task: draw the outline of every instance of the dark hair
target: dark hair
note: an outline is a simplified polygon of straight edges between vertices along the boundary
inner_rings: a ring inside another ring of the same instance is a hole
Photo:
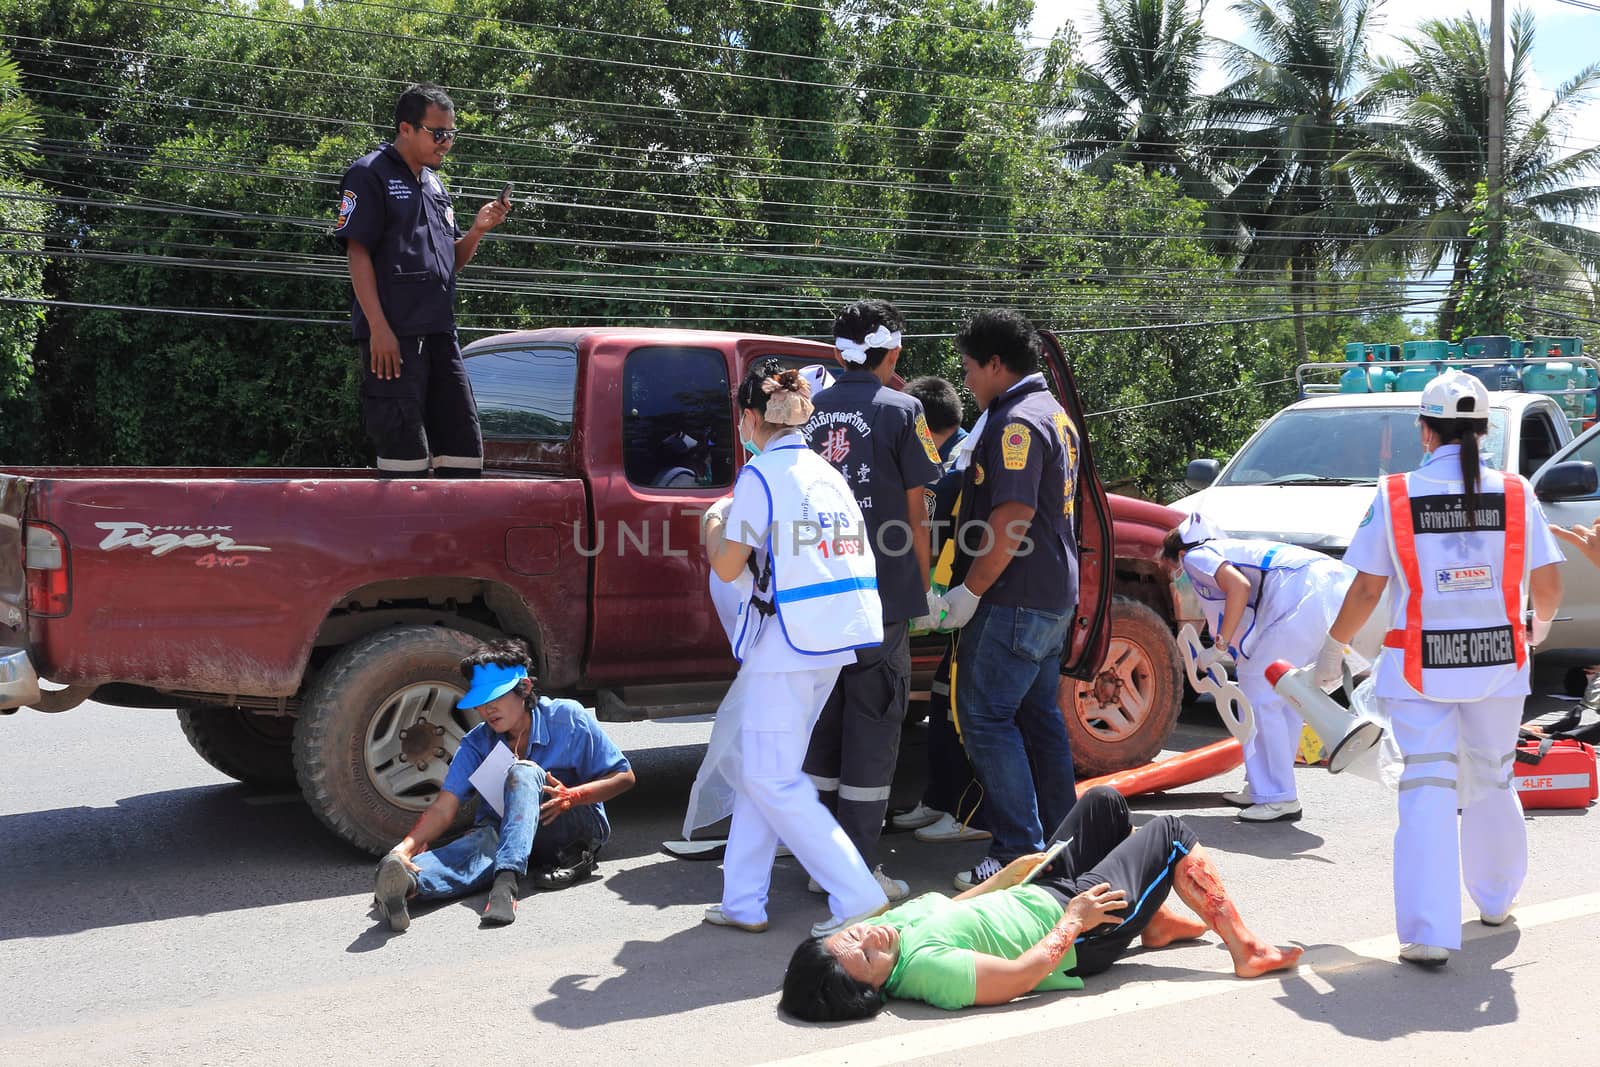
[[[1018,375],[1029,375],[1038,369],[1041,352],[1040,340],[1033,324],[1019,312],[1007,308],[975,312],[961,326],[956,339],[957,348],[964,355],[981,365],[996,355],[1007,369]]]
[[[515,668],[519,666],[527,670],[529,677],[528,697],[532,700],[534,687],[537,681],[535,667],[529,647],[525,641],[519,638],[507,638],[497,641],[484,643],[473,652],[459,661],[458,668],[463,677],[470,681],[475,668],[490,665]]]
[[[963,414],[960,398],[953,384],[938,376],[925,376],[914,379],[905,385],[905,392],[919,400],[923,406],[929,428],[935,434],[958,427]]]
[[[901,332],[905,329],[906,321],[902,313],[890,302],[878,299],[866,299],[853,302],[840,311],[834,321],[834,336],[848,338],[859,342],[880,325],[892,331]],[[887,356],[890,349],[882,348],[868,348],[864,368],[871,370],[879,366]]]
[[[1167,532],[1162,541],[1162,559],[1176,563],[1181,552],[1186,547],[1179,533],[1179,529],[1175,527]]]
[[[1488,431],[1488,418],[1440,418],[1423,415],[1420,422],[1438,435],[1442,444],[1460,444],[1459,456],[1463,486],[1463,501],[1470,529],[1476,528],[1477,500],[1481,487],[1479,437]]]
[[[452,100],[442,88],[430,82],[411,84],[401,95],[395,105],[394,112],[395,129],[397,133],[401,122],[415,127],[419,126],[429,106],[432,105],[453,113],[455,109]]]
[[[778,392],[798,392],[809,400],[811,387],[797,369],[791,368],[785,369],[781,361],[771,356],[758,361],[752,365],[740,385],[737,395],[737,401],[741,410],[755,410],[765,421],[769,400],[777,394],[767,392],[762,386],[768,378],[777,378]]]
[[[851,977],[833,954],[828,951],[822,939],[809,938],[798,945],[792,956],[784,977],[779,1008],[787,1013],[806,1022],[828,1022],[857,1020],[873,1017],[884,1007],[885,999],[882,990]]]

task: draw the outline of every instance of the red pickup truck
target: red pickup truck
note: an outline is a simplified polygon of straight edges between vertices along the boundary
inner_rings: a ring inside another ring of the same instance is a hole
[[[700,512],[730,490],[740,458],[731,396],[749,362],[768,355],[801,365],[834,361],[832,347],[797,339],[692,331],[553,328],[487,337],[465,350],[484,430],[487,472],[483,480],[379,480],[363,469],[0,468],[0,710],[65,711],[87,699],[129,707],[174,708],[191,745],[216,768],[243,781],[299,787],[318,817],[346,840],[377,853],[389,848],[436,792],[457,742],[477,717],[454,707],[463,688],[454,665],[480,639],[514,633],[532,644],[543,690],[578,695],[607,720],[698,713],[713,707],[735,669],[707,594],[707,566],[697,541]],[[1148,760],[1169,734],[1182,692],[1172,627],[1179,613],[1173,589],[1156,564],[1160,539],[1177,516],[1157,505],[1103,495],[1086,445],[1081,493],[1083,597],[1063,700],[1081,767],[1091,774]],[[1071,375],[1052,338],[1049,362],[1065,402],[1077,406]]]

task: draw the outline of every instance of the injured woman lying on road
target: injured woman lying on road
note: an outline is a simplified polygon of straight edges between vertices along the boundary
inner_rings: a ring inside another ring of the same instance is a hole
[[[1303,949],[1275,947],[1259,939],[1245,926],[1193,831],[1176,815],[1162,815],[1134,832],[1126,799],[1110,788],[1096,787],[1081,797],[1051,839],[1066,843],[1055,860],[1028,885],[1023,881],[1045,856],[1023,856],[980,885],[952,899],[930,893],[823,939],[807,939],[794,953],[785,976],[780,1008],[799,1019],[818,1022],[867,1018],[879,1012],[887,997],[920,1000],[945,1009],[1002,1004],[1035,990],[1081,989],[1082,978],[1105,971],[1138,937],[1147,949],[1199,937],[1209,928],[1221,937],[1232,957],[1235,973],[1246,978],[1295,967]],[[1165,904],[1172,889],[1201,919],[1178,914]]]

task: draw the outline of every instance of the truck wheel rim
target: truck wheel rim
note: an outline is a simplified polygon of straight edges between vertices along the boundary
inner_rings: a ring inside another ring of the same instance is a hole
[[[1074,693],[1075,708],[1079,721],[1088,733],[1100,740],[1112,743],[1127,739],[1139,731],[1153,708],[1157,689],[1153,658],[1142,645],[1119,637],[1112,637],[1104,666],[1094,680],[1077,682]]]
[[[370,780],[384,800],[401,809],[421,811],[433,800],[444,780],[449,763],[465,733],[480,721],[477,711],[457,711],[456,704],[465,691],[451,684],[428,682],[405,686],[385,700],[368,724],[364,747],[365,769]]]

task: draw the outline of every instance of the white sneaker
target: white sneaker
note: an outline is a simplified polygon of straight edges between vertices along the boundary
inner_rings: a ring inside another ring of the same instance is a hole
[[[1428,967],[1440,967],[1448,961],[1451,951],[1443,947],[1414,943],[1407,943],[1402,946],[1399,955],[1402,960]]]
[[[1512,913],[1509,907],[1506,911],[1498,913],[1480,913],[1480,922],[1485,925],[1493,927],[1497,927],[1506,923],[1511,917]]]
[[[847,927],[874,917],[882,913],[888,906],[884,906],[847,918],[831,916],[826,920],[817,923],[811,928],[810,933],[813,938],[825,938]]]
[[[706,908],[703,917],[703,921],[709,924],[733,928],[752,933],[764,932],[768,927],[768,922],[764,920],[757,922],[746,922],[735,919],[724,912],[720,904],[716,904]]]
[[[1255,802],[1250,792],[1246,789],[1235,792],[1226,792],[1221,794],[1221,799],[1228,805],[1244,808],[1253,806]]]
[[[1302,813],[1302,808],[1298,800],[1291,801],[1253,804],[1240,812],[1238,818],[1243,821],[1261,823],[1283,821],[1291,822],[1300,820]]]
[[[992,857],[986,857],[972,869],[959,872],[953,879],[954,886],[959,890],[963,891],[973,888],[999,872],[1002,868],[1001,864]]]
[[[892,814],[889,818],[888,825],[891,831],[898,832],[917,830],[939,820],[943,813],[920,802],[912,810]]]
[[[873,869],[873,876],[884,892],[887,898],[891,903],[905,899],[909,894],[909,886],[906,881],[893,878],[887,875],[881,864]]]
[[[988,840],[991,836],[990,832],[966,826],[949,813],[941,813],[938,819],[916,831],[914,836],[917,840],[927,843],[938,843]]]
[[[815,894],[825,894],[826,890],[817,882],[815,878],[809,878],[807,886],[808,892]]]

